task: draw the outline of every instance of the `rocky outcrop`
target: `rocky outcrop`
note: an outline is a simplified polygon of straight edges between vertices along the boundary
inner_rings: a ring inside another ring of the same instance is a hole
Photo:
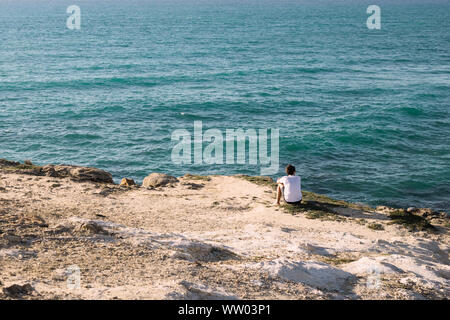
[[[367,274],[371,274],[375,273],[380,274],[393,274],[404,273],[401,269],[392,264],[382,261],[384,257],[378,258],[363,257],[356,261],[351,262],[342,266],[342,270],[354,274],[358,276],[362,276]]]
[[[4,159],[0,159],[0,168],[3,167],[15,167],[20,165],[20,163],[18,162],[11,161]]]
[[[311,261],[292,261],[284,258],[281,258],[271,261],[262,262],[254,265],[250,265],[250,267],[259,269],[269,273],[273,277],[278,277],[282,279],[294,282],[306,284],[306,285],[321,289],[334,290],[342,290],[348,282],[356,280],[355,276],[342,270],[321,262]]]
[[[30,160],[26,160],[23,164],[17,162],[4,159],[0,159],[0,169],[7,170],[7,172],[51,177],[64,178],[69,178],[76,181],[88,181],[102,183],[109,183],[114,184],[113,179],[110,173],[100,169],[92,167],[87,167],[71,165],[46,165],[42,167],[33,164]]]
[[[445,212],[440,212],[433,210],[429,208],[422,208],[410,207],[406,209],[404,208],[393,208],[385,206],[379,206],[376,208],[376,212],[388,215],[399,213],[409,215],[413,215],[422,217],[428,219],[428,220],[441,218],[442,219],[449,218],[449,215]]]
[[[42,167],[35,165],[29,160],[24,160],[26,161],[22,164],[19,162],[11,161],[4,159],[0,159],[0,170],[5,171],[11,173],[15,173],[31,175],[44,175],[41,171]]]
[[[41,169],[44,174],[51,177],[65,178],[69,178],[73,180],[80,181],[89,181],[103,183],[114,183],[112,176],[110,173],[103,170],[91,167],[86,167],[67,165],[46,165]]]
[[[156,173],[152,173],[143,180],[142,186],[145,187],[160,187],[165,186],[169,184],[177,183],[179,180],[176,178],[172,176],[166,174]]]
[[[448,218],[447,214],[448,213],[435,211],[429,208],[419,208],[411,207],[407,209],[406,208],[406,212],[410,213],[430,219],[437,218]]]

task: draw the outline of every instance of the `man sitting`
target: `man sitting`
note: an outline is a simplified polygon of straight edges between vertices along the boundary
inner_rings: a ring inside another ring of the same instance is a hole
[[[284,199],[286,203],[291,204],[300,204],[302,200],[301,183],[301,179],[299,176],[295,176],[295,167],[289,164],[286,168],[286,172],[288,176],[284,176],[277,180],[278,187],[277,188],[277,196],[276,205],[280,205],[281,195],[284,194]]]

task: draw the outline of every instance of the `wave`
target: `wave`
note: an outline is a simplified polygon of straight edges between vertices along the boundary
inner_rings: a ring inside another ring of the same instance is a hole
[[[84,133],[68,133],[63,136],[64,139],[72,141],[87,140],[98,140],[103,139],[103,137],[99,135]]]

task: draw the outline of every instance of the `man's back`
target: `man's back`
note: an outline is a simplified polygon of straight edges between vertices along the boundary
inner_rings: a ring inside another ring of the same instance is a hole
[[[286,202],[297,202],[302,200],[301,185],[301,180],[300,176],[288,175],[290,176],[284,176],[280,178],[279,182],[283,183],[284,189],[284,197]]]

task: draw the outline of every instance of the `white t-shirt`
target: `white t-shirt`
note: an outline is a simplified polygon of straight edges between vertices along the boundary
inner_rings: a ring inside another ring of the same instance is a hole
[[[290,202],[296,202],[302,200],[301,184],[301,180],[300,176],[294,176],[290,175],[288,176],[284,176],[277,181],[284,184],[284,197],[285,201]]]

